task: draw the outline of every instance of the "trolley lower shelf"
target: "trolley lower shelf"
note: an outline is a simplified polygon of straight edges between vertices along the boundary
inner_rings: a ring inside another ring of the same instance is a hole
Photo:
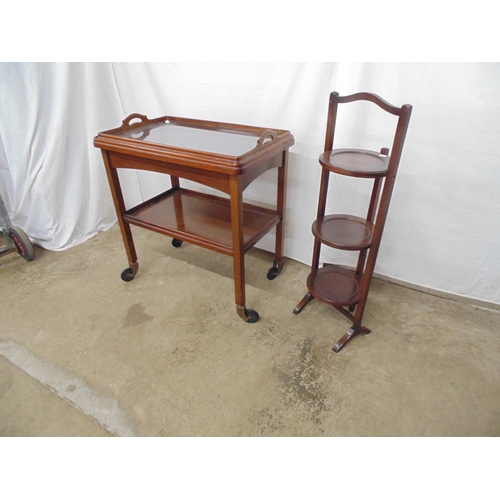
[[[231,209],[230,200],[216,196],[180,188],[173,188],[125,212],[123,219],[128,223],[149,229],[185,242],[192,243],[228,255],[233,255]],[[244,251],[245,253],[270,230],[280,222],[280,216],[276,211],[243,202],[243,229]]]

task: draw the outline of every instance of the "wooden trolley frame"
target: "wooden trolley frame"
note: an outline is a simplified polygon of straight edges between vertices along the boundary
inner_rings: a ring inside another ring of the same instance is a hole
[[[276,236],[274,261],[266,276],[272,280],[282,271],[283,262],[284,223],[288,150],[294,143],[294,138],[288,131],[167,116],[154,119],[135,113],[128,116],[118,128],[99,133],[93,144],[101,149],[129,264],[122,274],[122,280],[129,281],[136,276],[139,266],[130,225],[136,225],[172,237],[174,247],[189,242],[233,257],[236,311],[245,322],[256,322],[259,318],[258,312],[246,308],[244,254],[275,226]],[[160,172],[170,176],[172,188],[126,211],[117,170],[123,168]],[[243,202],[243,191],[252,181],[265,172],[274,168],[278,169],[276,206],[275,210]],[[180,178],[203,184],[229,195],[229,199],[182,188]]]

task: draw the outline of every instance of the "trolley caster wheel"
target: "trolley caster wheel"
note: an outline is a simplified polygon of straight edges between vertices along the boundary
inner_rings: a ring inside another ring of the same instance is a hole
[[[247,323],[256,323],[259,319],[259,314],[254,310],[250,309],[246,309],[246,307],[242,306],[237,306],[236,310],[241,319],[242,319]]]
[[[269,280],[273,280],[279,275],[283,268],[284,262],[280,262],[274,261],[273,263],[273,267],[270,268],[267,273],[267,279]]]
[[[278,276],[279,272],[278,268],[277,267],[273,267],[269,269],[267,273],[267,279],[269,280],[273,280]]]
[[[124,281],[129,282],[133,280],[135,276],[132,269],[130,268],[126,268],[121,274],[121,279]]]
[[[257,311],[250,309],[245,309],[246,322],[249,323],[256,323],[259,319],[259,315]]]
[[[181,246],[183,242],[180,240],[175,238],[173,239],[172,240],[172,245],[177,248]]]
[[[8,230],[8,235],[13,242],[19,255],[28,261],[33,260],[34,256],[34,249],[31,242],[23,230],[18,227],[13,227]]]

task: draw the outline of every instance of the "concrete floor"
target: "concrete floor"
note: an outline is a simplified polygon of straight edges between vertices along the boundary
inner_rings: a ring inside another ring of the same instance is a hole
[[[235,313],[231,258],[187,244],[175,249],[168,238],[134,227],[140,269],[136,278],[127,284],[119,278],[127,263],[119,230],[115,227],[66,252],[50,252],[38,248],[35,260],[28,263],[14,253],[0,258],[0,280],[2,295],[2,316],[0,338],[0,436],[500,436],[500,316],[498,308],[486,309],[463,302],[433,296],[376,279],[373,283],[364,321],[373,333],[356,337],[337,355],[330,349],[349,327],[348,321],[331,307],[313,300],[297,317],[291,312],[304,294],[309,267],[288,259],[282,274],[272,282],[265,278],[273,256],[255,248],[246,255],[247,307],[258,310],[260,322],[246,325]]]

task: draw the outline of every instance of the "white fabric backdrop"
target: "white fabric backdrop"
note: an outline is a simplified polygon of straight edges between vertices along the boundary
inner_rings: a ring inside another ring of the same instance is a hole
[[[169,114],[180,116],[287,129],[293,133],[297,142],[291,150],[289,169],[285,252],[288,257],[310,264],[313,240],[310,229],[316,211],[320,170],[317,159],[323,146],[329,92],[336,90],[345,95],[360,91],[374,92],[395,105],[412,104],[414,108],[379,257],[375,272],[425,287],[500,304],[500,224],[498,214],[500,194],[500,63],[492,63],[57,63],[13,63],[0,65],[0,190],[13,222],[23,228],[34,242],[51,250],[62,250],[82,242],[102,230],[110,228],[116,220],[100,154],[91,144],[98,131],[118,126],[125,116],[135,111],[153,117]],[[371,104],[355,104],[341,107],[337,147],[379,148],[392,145],[386,138],[394,125]],[[369,181],[333,176],[327,210],[364,216],[371,185]],[[129,207],[169,186],[168,180],[157,173],[120,172]],[[245,200],[274,203],[276,174],[268,171],[245,191]],[[353,255],[325,248],[324,261],[353,264]],[[257,246],[271,250],[273,237],[268,234]]]
[[[51,64],[1,63],[0,68],[0,190],[13,224],[22,228],[34,243],[51,250],[62,250],[82,242],[102,230],[109,229],[116,221],[100,153],[92,145],[92,138],[100,128],[115,125],[122,113],[110,64]]]

